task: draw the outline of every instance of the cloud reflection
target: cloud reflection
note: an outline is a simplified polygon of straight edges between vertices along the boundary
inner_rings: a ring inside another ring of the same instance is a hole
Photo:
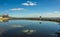
[[[27,34],[31,34],[35,32],[36,32],[36,30],[32,30],[26,29],[27,30],[23,30],[21,31]]]
[[[11,25],[11,27],[17,28],[18,27],[25,27],[21,25]]]

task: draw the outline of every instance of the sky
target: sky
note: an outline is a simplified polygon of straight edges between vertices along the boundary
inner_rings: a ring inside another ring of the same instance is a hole
[[[4,14],[8,14],[9,16],[16,17],[40,17],[38,16],[47,17],[60,17],[60,0],[0,0],[0,15]]]

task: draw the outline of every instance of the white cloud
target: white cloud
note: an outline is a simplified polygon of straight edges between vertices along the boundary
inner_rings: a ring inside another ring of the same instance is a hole
[[[24,10],[24,8],[13,8],[9,10],[15,11],[18,10]]]
[[[41,17],[39,16],[46,17],[60,17],[60,11],[54,11],[50,12],[40,13],[34,12],[36,13],[30,13],[25,15],[21,14],[23,15],[18,15],[18,13],[16,17]],[[15,15],[14,14],[14,16],[15,16]]]
[[[33,6],[37,5],[37,2],[27,1],[26,3],[22,3],[22,5],[29,6]]]
[[[37,17],[41,16],[44,17],[60,17],[60,12],[58,11],[52,11],[54,12],[49,12],[43,13],[39,14],[41,13],[36,13],[28,14],[28,17]]]
[[[48,17],[60,17],[60,12],[58,11],[53,11],[55,12],[50,12],[43,14],[43,16]]]

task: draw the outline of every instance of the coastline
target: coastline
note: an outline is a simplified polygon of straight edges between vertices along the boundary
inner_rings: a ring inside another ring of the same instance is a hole
[[[8,20],[10,18],[0,18],[0,20]]]

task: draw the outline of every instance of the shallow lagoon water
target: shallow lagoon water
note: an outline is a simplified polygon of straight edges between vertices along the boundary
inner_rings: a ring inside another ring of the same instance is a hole
[[[60,27],[59,23],[55,22],[47,21],[38,21],[26,20],[10,20],[7,22],[0,22],[0,33],[1,37],[57,37],[59,36],[55,35],[55,33],[60,31]]]

